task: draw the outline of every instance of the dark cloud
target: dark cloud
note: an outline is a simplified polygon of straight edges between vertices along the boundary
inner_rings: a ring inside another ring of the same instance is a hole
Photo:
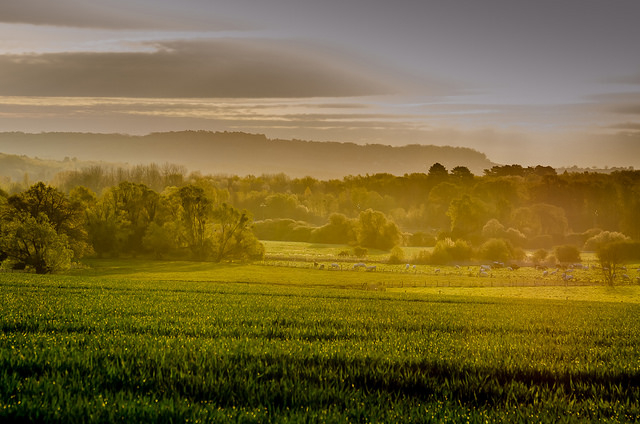
[[[307,52],[300,45],[277,42],[224,39],[216,41],[176,42],[157,45],[158,50],[152,53],[64,53],[32,55],[12,55],[0,57],[0,96],[60,96],[71,97],[96,96],[100,97],[197,98],[232,98],[346,96],[385,94],[392,90],[383,81],[383,76],[373,75],[357,63],[347,63],[324,52]]]

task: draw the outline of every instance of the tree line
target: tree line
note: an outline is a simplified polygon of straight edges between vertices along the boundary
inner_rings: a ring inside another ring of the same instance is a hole
[[[160,258],[186,258],[215,261],[261,257],[263,250],[257,239],[349,244],[357,247],[389,250],[396,246],[417,246],[434,247],[431,260],[455,260],[466,255],[470,248],[507,251],[515,259],[522,249],[547,250],[566,245],[589,249],[595,237],[609,237],[618,241],[640,241],[640,172],[628,170],[605,174],[584,172],[559,174],[551,167],[494,166],[479,177],[461,165],[450,170],[436,162],[426,172],[396,176],[389,174],[348,176],[341,179],[290,178],[283,174],[251,176],[187,174],[183,167],[171,165],[148,165],[125,169],[94,167],[58,174],[50,186],[40,183],[19,192],[1,195],[2,255],[26,265],[36,266],[16,259],[19,241],[13,233],[25,236],[38,227],[39,237],[49,239],[61,256],[55,260],[62,262],[88,254],[99,256],[124,256],[150,255]],[[52,254],[40,250],[35,256],[41,258]]]
[[[608,174],[586,172],[557,174],[553,167],[524,167],[517,165],[496,166],[486,170],[482,176],[475,176],[463,165],[449,170],[437,162],[424,173],[415,173],[398,176],[383,174],[348,176],[341,179],[319,180],[311,177],[290,178],[283,174],[255,176],[243,176],[186,174],[180,167],[165,165],[138,166],[128,170],[96,167],[60,174],[52,183],[66,193],[79,186],[85,186],[97,194],[124,181],[143,184],[160,193],[166,188],[201,180],[225,193],[229,204],[251,212],[256,221],[288,219],[315,227],[326,224],[332,214],[341,214],[350,219],[357,218],[361,212],[370,209],[381,212],[406,233],[424,233],[432,244],[439,238],[465,239],[473,243],[481,242],[484,226],[494,219],[513,235],[517,230],[526,239],[525,247],[549,247],[565,242],[581,245],[597,230],[621,232],[635,240],[640,238],[640,171],[618,171]]]
[[[53,187],[40,182],[23,192],[9,196],[0,192],[0,259],[5,267],[33,269],[37,273],[49,273],[69,267],[73,261],[88,255],[117,257],[124,256],[152,255],[157,258],[173,258],[216,261],[258,259],[263,257],[264,249],[251,230],[253,220],[249,212],[236,209],[226,202],[225,194],[212,187],[194,184],[168,188],[161,195],[143,184],[124,182],[105,190],[100,197],[84,186],[76,187],[67,194]]]

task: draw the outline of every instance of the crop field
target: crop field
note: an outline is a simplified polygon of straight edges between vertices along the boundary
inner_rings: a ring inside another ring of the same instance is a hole
[[[287,264],[271,261],[249,265],[178,262],[100,260],[65,275],[44,276],[0,272],[0,422],[440,422],[631,422],[640,420],[640,288],[637,284],[611,288],[586,282],[597,277],[586,272],[569,286],[543,277],[535,269],[495,270],[488,278],[478,278],[474,269],[419,267],[379,264],[375,272],[353,269],[351,262],[340,263],[338,268],[318,270],[310,260]]]

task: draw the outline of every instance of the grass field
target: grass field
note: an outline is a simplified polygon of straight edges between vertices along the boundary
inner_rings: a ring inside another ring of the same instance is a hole
[[[355,271],[345,263],[342,269],[320,271],[304,260],[288,264],[269,262],[251,265],[102,260],[66,275],[0,274],[0,422],[536,422],[631,422],[640,420],[640,286],[632,285],[611,288],[584,284],[567,286],[542,279],[535,269],[496,270],[486,280],[449,266],[440,270],[425,266],[408,273],[403,267],[380,264],[376,272]]]

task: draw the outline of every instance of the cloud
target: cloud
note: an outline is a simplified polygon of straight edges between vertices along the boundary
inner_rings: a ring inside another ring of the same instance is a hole
[[[191,6],[197,6],[197,2],[186,0],[181,1],[179,6],[171,6],[170,2],[143,0],[109,0],[93,1],[71,0],[57,0],[53,2],[45,0],[0,1],[0,22],[87,28],[132,29],[231,29],[238,28],[238,23],[223,22],[210,17],[214,14],[198,12],[196,8]]]
[[[10,96],[121,97],[165,98],[256,98],[337,97],[381,94],[390,93],[394,89],[383,80],[385,76],[373,74],[356,61],[348,62],[342,57],[332,56],[330,52],[307,51],[298,44],[279,41],[225,39],[205,41],[179,41],[156,44],[157,50],[150,53],[139,52],[101,53],[61,53],[0,56],[0,95]]]
[[[640,92],[631,92],[625,92],[609,93],[589,96],[590,106],[596,111],[602,113],[616,115],[640,115]],[[617,120],[620,118],[614,118]]]
[[[604,82],[621,84],[638,85],[640,85],[640,72],[637,73],[625,75],[620,77],[610,78]]]
[[[640,123],[636,122],[623,122],[625,123],[620,123],[608,126],[607,128],[619,130],[624,131],[640,131]]]
[[[621,114],[640,115],[640,104],[631,104],[627,105],[623,105],[612,108],[612,112],[616,113]]]

